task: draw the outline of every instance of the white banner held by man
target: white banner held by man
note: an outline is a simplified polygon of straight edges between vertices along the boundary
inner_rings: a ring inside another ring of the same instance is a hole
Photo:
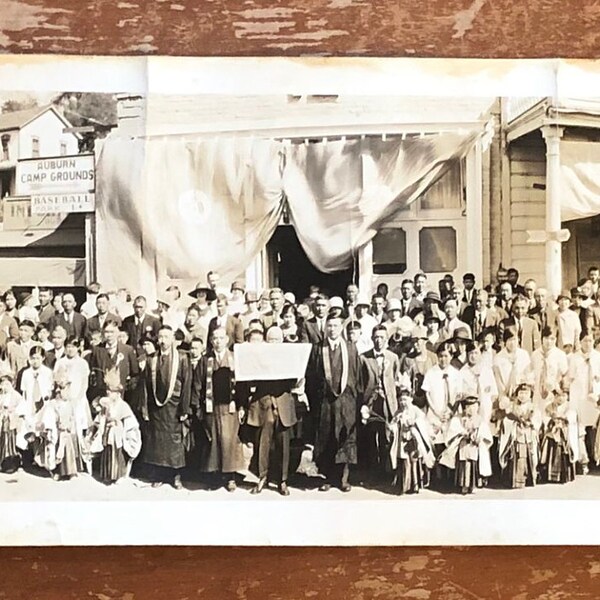
[[[242,343],[234,346],[234,357],[235,377],[236,381],[274,380],[297,379],[304,377],[312,346],[308,344],[263,344]]]

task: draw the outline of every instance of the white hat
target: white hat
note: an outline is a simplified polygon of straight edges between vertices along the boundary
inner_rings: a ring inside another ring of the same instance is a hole
[[[355,304],[355,306],[357,306],[361,305],[369,307],[370,305],[369,299],[368,299],[366,295],[362,294],[358,294]]]
[[[388,298],[386,310],[388,312],[395,310],[401,311],[402,309],[402,305],[399,299],[395,298],[390,298],[389,300]]]
[[[331,297],[329,302],[330,306],[330,308],[338,308],[343,309],[344,307],[344,303],[341,297],[337,296],[332,296],[334,297]]]

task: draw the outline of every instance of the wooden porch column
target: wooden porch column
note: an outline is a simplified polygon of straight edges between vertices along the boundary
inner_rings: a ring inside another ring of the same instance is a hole
[[[466,269],[474,274],[479,285],[483,284],[483,221],[482,214],[483,192],[482,153],[481,141],[479,138],[466,157]]]
[[[557,237],[561,228],[560,178],[560,142],[564,129],[556,125],[546,125],[541,128],[546,145],[546,239],[545,243],[546,269],[546,286],[550,295],[555,297],[562,291],[562,253],[561,242]]]

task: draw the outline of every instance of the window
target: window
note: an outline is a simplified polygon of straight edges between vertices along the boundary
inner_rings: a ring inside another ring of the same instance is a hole
[[[373,239],[373,273],[382,275],[389,274],[401,274],[405,272],[407,267],[406,246],[406,232],[400,228],[384,228],[379,231]]]
[[[60,143],[60,155],[63,156],[67,155],[67,143],[63,141],[61,142]]]
[[[450,227],[424,227],[419,233],[419,244],[420,266],[421,270],[428,273],[449,272],[454,271],[457,266],[457,247],[456,232],[454,228]]]
[[[1,137],[2,156],[2,160],[7,162],[10,158],[9,153],[9,149],[10,135],[8,134],[3,134]]]
[[[460,161],[456,160],[452,165],[449,170],[420,197],[420,210],[426,210],[453,209],[460,209],[462,197],[461,166]]]
[[[32,158],[38,158],[40,155],[40,141],[38,137],[32,137],[32,152],[31,154]]]

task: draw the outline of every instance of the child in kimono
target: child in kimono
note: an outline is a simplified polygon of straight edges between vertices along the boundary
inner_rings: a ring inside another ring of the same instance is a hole
[[[491,473],[490,447],[494,443],[488,420],[479,414],[479,400],[477,396],[467,395],[460,403],[462,411],[450,420],[447,433],[447,445],[439,459],[440,463],[454,471],[455,475],[454,479],[456,487],[463,495],[472,493],[476,487],[483,487]]]
[[[526,486],[534,486],[536,482],[538,461],[538,434],[541,423],[540,416],[534,405],[532,398],[532,386],[527,383],[522,383],[516,387],[514,399],[505,406],[505,414],[500,426],[499,451],[499,460],[505,485],[511,488],[522,488]]]
[[[17,471],[21,463],[19,450],[24,450],[28,447],[24,435],[26,424],[26,407],[22,397],[13,387],[13,375],[8,365],[2,365],[0,369],[0,471],[11,473]]]
[[[579,457],[578,420],[576,410],[570,406],[567,391],[560,389],[554,392],[552,399],[545,408],[543,417],[544,423],[544,430],[541,443],[540,464],[540,482],[565,483],[575,479],[575,466]]]
[[[80,447],[74,408],[69,393],[70,383],[63,373],[57,372],[55,376],[55,385],[53,397],[45,401],[37,416],[37,429],[39,437],[38,446],[35,453],[35,460],[38,465],[52,474],[54,480],[70,479],[86,469]]]
[[[87,436],[90,452],[98,457],[98,479],[107,484],[116,483],[125,479],[129,476],[132,461],[138,456],[141,448],[141,437],[139,424],[131,409],[122,396],[123,388],[121,384],[118,370],[114,369],[106,373],[104,379],[107,389],[107,395],[99,399],[97,404],[99,411]]]
[[[426,417],[422,410],[414,405],[409,384],[405,380],[398,389],[398,409],[388,426],[391,436],[390,456],[392,469],[394,474],[392,486],[398,494],[415,493],[429,484],[429,469],[433,469],[435,462],[432,440],[433,435]]]

